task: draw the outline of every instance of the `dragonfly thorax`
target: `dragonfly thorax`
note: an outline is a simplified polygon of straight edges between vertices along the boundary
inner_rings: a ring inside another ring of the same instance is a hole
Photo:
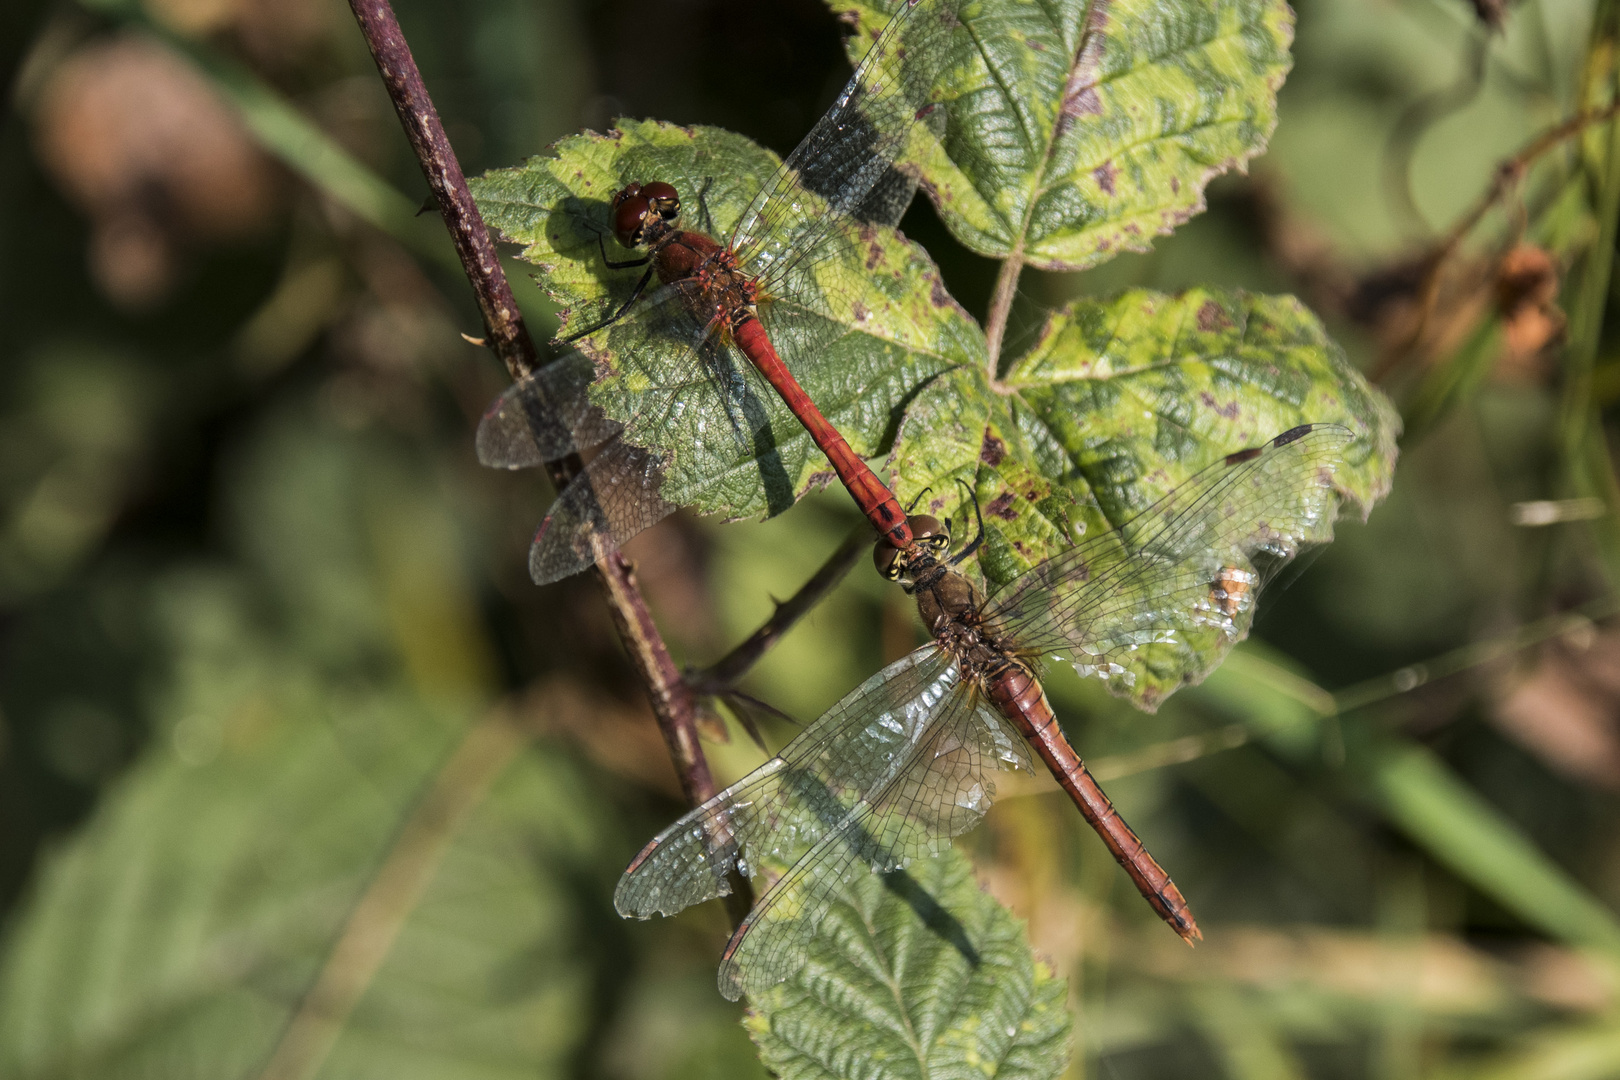
[[[948,624],[977,627],[980,621],[978,597],[970,581],[957,571],[925,554],[923,561],[929,565],[920,569],[908,587],[917,604],[919,617],[931,634],[939,635]]]

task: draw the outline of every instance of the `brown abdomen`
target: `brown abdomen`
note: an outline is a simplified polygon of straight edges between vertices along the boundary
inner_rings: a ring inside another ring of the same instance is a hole
[[[1024,663],[1009,658],[1003,667],[985,679],[984,694],[1034,746],[1041,758],[1153,909],[1189,944],[1203,938],[1182,894],[1121,816],[1064,736],[1037,677]]]

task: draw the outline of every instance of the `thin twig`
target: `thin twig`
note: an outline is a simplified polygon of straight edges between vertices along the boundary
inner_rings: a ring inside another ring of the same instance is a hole
[[[1529,623],[1506,635],[1462,646],[1421,663],[1408,666],[1336,691],[1331,696],[1333,714],[1345,714],[1411,691],[1422,685],[1475,668],[1549,640],[1577,632],[1589,632],[1596,622],[1611,618],[1620,612],[1620,597],[1601,597],[1570,611]]]
[[[516,379],[538,367],[538,352],[512,295],[487,228],[473,200],[460,167],[388,0],[350,0],[352,9],[434,195],[477,298],[485,323],[487,343]],[[597,562],[596,572],[620,636],[646,689],[687,798],[696,805],[715,795],[716,788],[698,740],[692,694],[686,688],[636,584],[632,566],[617,552]],[[576,458],[547,464],[552,481],[560,490],[580,468]]]
[[[714,694],[728,690],[801,618],[841,581],[864,552],[870,549],[873,537],[871,528],[864,524],[850,534],[806,583],[790,599],[778,603],[772,615],[756,631],[720,660],[706,669],[689,674],[685,682],[696,692]]]
[[[1343,716],[1405,694],[1431,682],[1475,668],[1558,637],[1591,632],[1596,622],[1620,614],[1620,600],[1608,596],[1568,612],[1530,623],[1503,637],[1469,644],[1419,663],[1331,692],[1267,660],[1250,656],[1251,661],[1265,665],[1272,687],[1306,706],[1323,719]],[[1180,764],[1239,747],[1265,735],[1266,729],[1250,724],[1235,724],[1208,732],[1149,745],[1133,753],[1095,759],[1091,766],[1093,774],[1103,781],[1176,764]]]
[[[1580,134],[1588,127],[1620,116],[1620,97],[1605,107],[1578,114],[1541,133],[1527,143],[1514,155],[1497,166],[1491,184],[1469,212],[1454,225],[1437,249],[1443,257],[1455,250],[1466,236],[1495,204],[1521,180],[1531,164],[1537,159],[1567,140]]]
[[[1438,302],[1442,270],[1466,238],[1485,216],[1516,187],[1536,160],[1564,142],[1580,134],[1588,127],[1614,119],[1620,112],[1620,97],[1605,107],[1575,115],[1536,136],[1496,167],[1490,185],[1470,209],[1419,262],[1425,269],[1420,291],[1419,313],[1413,328],[1402,343],[1390,352],[1370,377],[1376,382],[1382,381],[1399,361],[1422,339]]]

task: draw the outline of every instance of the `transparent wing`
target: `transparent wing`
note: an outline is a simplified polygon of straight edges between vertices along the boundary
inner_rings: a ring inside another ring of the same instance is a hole
[[[945,110],[932,108],[936,87],[950,60],[950,39],[960,25],[959,12],[965,0],[911,0],[894,16],[867,53],[836,102],[763,187],[735,229],[730,243],[742,266],[758,278],[769,294],[794,260],[823,257],[822,239],[854,221],[891,225],[897,223],[915,189],[915,181],[893,170],[916,123],[942,124]]]
[[[761,768],[680,819],[647,846],[621,878],[614,905],[625,917],[670,914],[729,891],[725,876],[733,867],[755,874],[768,862],[792,867],[762,899],[746,925],[752,928],[728,954],[727,966],[765,985],[779,980],[785,963],[777,951],[800,949],[812,932],[828,887],[860,869],[886,870],[901,866],[976,822],[993,799],[992,770],[1030,767],[1026,744],[993,712],[979,705],[971,686],[962,686],[953,660],[930,645],[884,669],[828,711]],[[768,947],[765,941],[781,936],[784,944]]]
[[[848,812],[842,805],[826,806],[818,798],[860,800],[866,792],[880,789],[913,752],[933,713],[957,683],[956,669],[944,654],[930,645],[889,666],[848,695],[758,769],[681,818],[652,841],[621,878],[614,900],[621,915],[645,918],[655,913],[667,915],[728,892],[724,877],[742,856],[756,870],[766,857],[787,858],[827,832],[827,814],[836,822]]]
[[[684,286],[666,286],[638,305],[589,347],[604,359],[599,364],[583,351],[569,354],[512,385],[492,405],[480,422],[476,444],[480,462],[491,467],[512,469],[532,467],[607,444],[559,496],[537,532],[530,554],[530,575],[541,585],[580,571],[677,508],[660,494],[674,447],[732,462],[757,452],[758,432],[767,422],[759,402],[772,393],[761,376],[694,313]],[[589,395],[600,371],[610,376],[600,396],[624,421],[613,420]]]
[[[546,584],[581,571],[678,509],[662,497],[663,467],[661,459],[644,448],[634,446],[617,437],[591,460],[589,466],[566,486],[553,503],[536,534],[530,550],[529,571],[536,584]]]
[[[854,873],[891,871],[906,866],[915,858],[937,854],[951,837],[970,829],[983,817],[996,793],[991,772],[1017,768],[1032,772],[1026,741],[980,698],[972,684],[961,684],[941,704],[912,756],[882,787],[848,809],[760,899],[728,943],[717,978],[721,994],[734,1001],[744,993],[757,994],[799,970],[819,923]]]
[[[589,403],[588,389],[596,374],[593,362],[577,351],[539,369],[508,387],[484,413],[476,433],[476,450],[480,463],[493,468],[515,469],[535,467],[593,447],[615,435],[622,428]]]
[[[1068,650],[1082,676],[1101,676],[1123,693],[1135,684],[1128,664],[1146,665],[1170,681],[1201,678],[1223,650],[1246,635],[1261,586],[1306,543],[1329,540],[1338,501],[1331,482],[1352,432],[1342,427],[1318,424],[1292,429],[1258,448],[1238,452],[1207,468],[1135,518],[1116,529],[1050,558],[988,597],[985,617],[1026,652]]]
[[[562,489],[539,528],[530,549],[529,571],[536,584],[546,584],[579,573],[676,509],[661,497],[662,461],[655,454],[624,442],[621,426],[589,401],[588,391],[596,368],[584,354],[572,353],[512,384],[485,413],[475,437],[479,462],[490,467],[512,469],[534,467],[607,443],[586,468]]]

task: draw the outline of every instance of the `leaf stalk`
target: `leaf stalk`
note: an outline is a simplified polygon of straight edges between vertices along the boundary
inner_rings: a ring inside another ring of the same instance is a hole
[[[999,379],[1000,367],[1000,354],[1012,305],[1017,293],[1017,287],[1024,261],[1020,248],[1013,251],[1003,262],[999,271],[987,315],[986,333],[987,345],[987,375],[990,385],[999,392],[1003,392]]]

